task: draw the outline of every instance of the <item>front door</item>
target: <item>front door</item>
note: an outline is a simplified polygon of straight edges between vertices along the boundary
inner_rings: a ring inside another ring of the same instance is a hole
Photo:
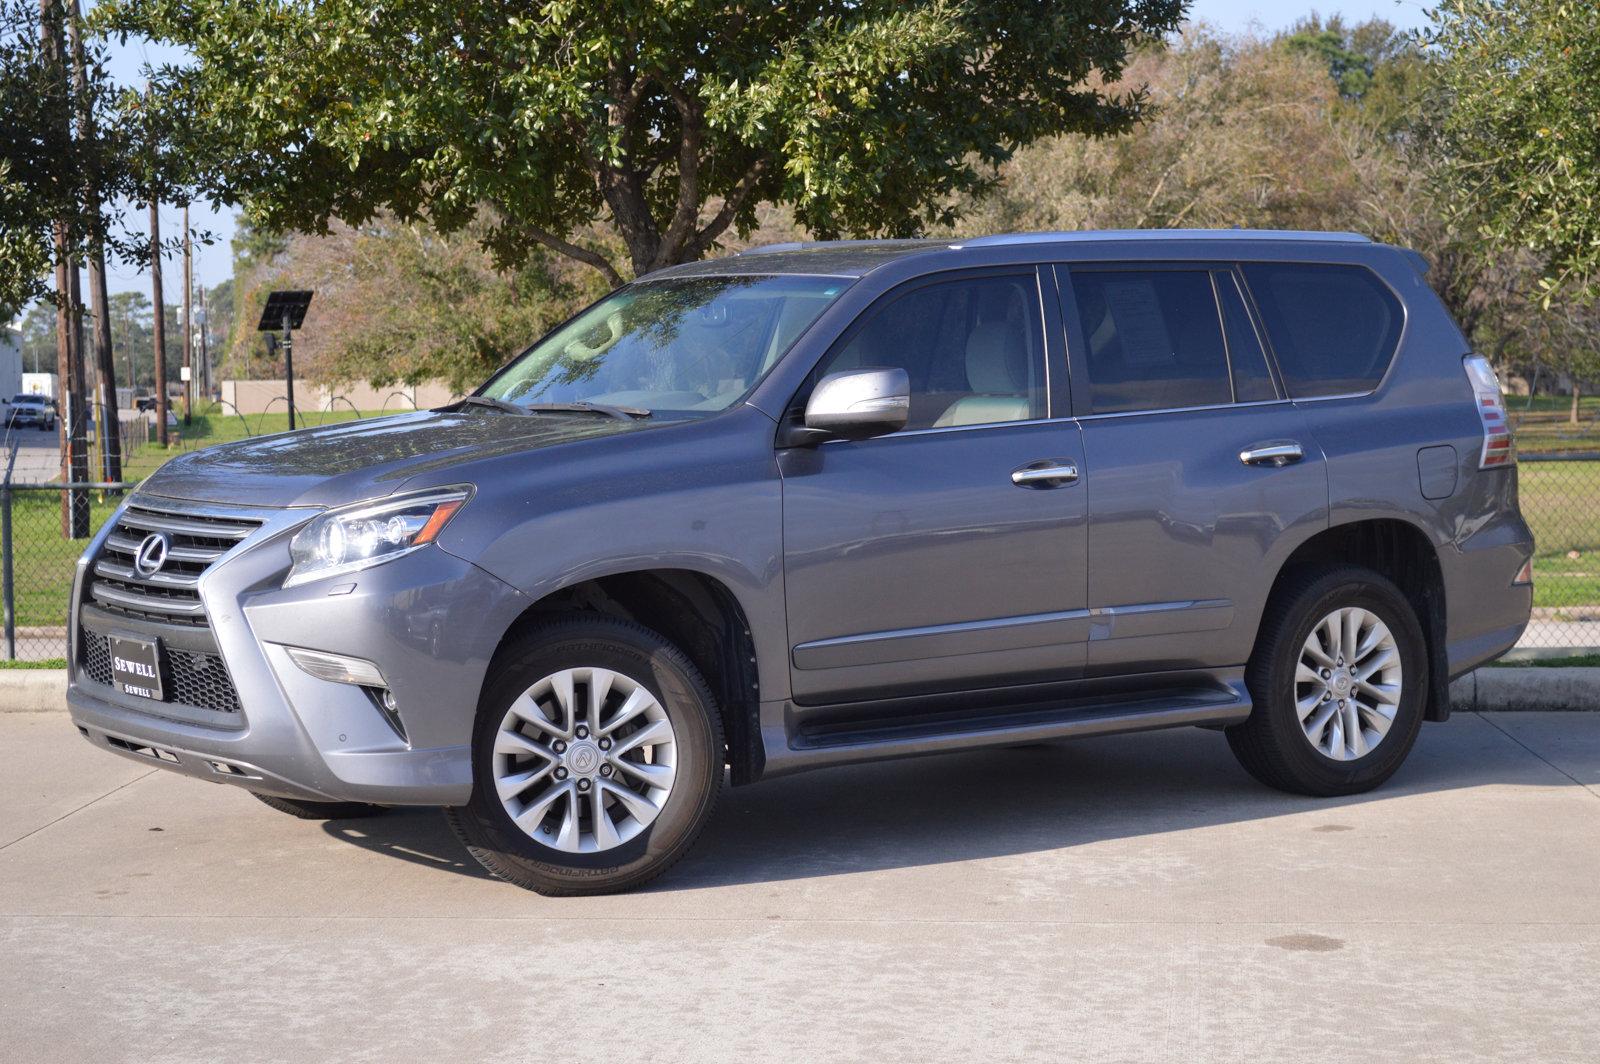
[[[1189,265],[1166,268],[1146,264],[1128,268],[1100,266],[1059,270],[1073,372],[1073,397],[1084,437],[1089,507],[1087,598],[1094,614],[1086,663],[1091,674],[1240,665],[1247,660],[1273,577],[1291,550],[1328,521],[1326,464],[1298,409],[1283,398],[1232,269]]]
[[[1079,429],[1071,419],[1049,419],[1045,331],[1035,270],[970,274],[899,290],[868,309],[812,375],[871,366],[904,367],[912,384],[912,412],[906,429],[873,440],[832,442],[779,454],[784,490],[784,560],[793,692],[796,702],[818,704],[1070,678],[1081,673],[1088,622],[1085,599],[1086,506],[1083,485],[1073,477],[1042,478],[1029,474],[1044,465],[1081,472],[1084,459]]]

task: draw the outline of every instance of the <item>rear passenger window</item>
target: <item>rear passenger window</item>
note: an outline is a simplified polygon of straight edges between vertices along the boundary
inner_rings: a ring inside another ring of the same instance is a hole
[[[1257,305],[1290,398],[1365,393],[1375,388],[1386,372],[1397,348],[1403,320],[1399,300],[1368,270],[1359,266],[1292,263],[1244,264],[1243,271]]]
[[[1235,278],[1231,273],[1221,272],[1214,274],[1222,307],[1236,402],[1272,401],[1278,397],[1255,326],[1246,309]]]
[[[1082,333],[1082,368],[1088,379],[1089,406],[1094,414],[1226,404],[1232,401],[1228,359],[1210,275],[1206,270],[1099,271],[1074,269],[1069,277]]]
[[[868,310],[858,331],[815,371],[815,378],[841,371],[873,367],[905,368],[911,384],[911,406],[907,429],[958,427],[1041,418],[1045,415],[1043,332],[1036,275],[1030,274],[971,277],[921,286]]]

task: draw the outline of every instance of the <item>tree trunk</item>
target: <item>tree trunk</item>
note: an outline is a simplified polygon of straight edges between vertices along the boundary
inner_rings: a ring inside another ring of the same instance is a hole
[[[1572,381],[1572,398],[1569,419],[1569,423],[1574,426],[1580,424],[1580,410],[1581,386],[1575,376]]]
[[[159,205],[152,189],[150,208],[151,270],[154,311],[152,340],[153,344],[157,431],[157,440],[164,449],[168,444],[168,430],[167,426],[168,402],[166,381],[165,313],[161,271],[162,267],[159,231]]]
[[[88,257],[90,296],[94,318],[94,359],[103,410],[98,428],[102,457],[101,474],[108,483],[121,480],[121,450],[114,356],[111,337],[103,239],[100,233],[101,202],[98,187],[92,179],[86,182],[84,193],[85,214],[95,220]],[[93,145],[97,137],[89,102],[85,53],[82,40],[81,11],[78,2],[73,0],[69,33],[72,56],[72,77],[78,117],[78,136],[83,143]]]
[[[77,266],[70,253],[73,236],[69,219],[62,218],[54,226],[54,249],[57,307],[57,397],[62,480],[69,484],[87,481],[88,468],[84,434],[82,381],[83,363],[80,341]],[[41,0],[41,40],[51,66],[50,74],[65,99],[69,99],[62,14],[58,0]],[[89,533],[88,495],[80,490],[62,491],[61,529],[64,539],[86,538]],[[71,144],[72,135],[70,116],[62,114],[61,144]]]

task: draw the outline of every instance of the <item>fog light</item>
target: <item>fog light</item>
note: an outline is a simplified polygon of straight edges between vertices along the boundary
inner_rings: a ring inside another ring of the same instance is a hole
[[[285,651],[299,668],[317,678],[333,682],[387,689],[387,684],[375,663],[363,659],[314,650],[285,646]]]

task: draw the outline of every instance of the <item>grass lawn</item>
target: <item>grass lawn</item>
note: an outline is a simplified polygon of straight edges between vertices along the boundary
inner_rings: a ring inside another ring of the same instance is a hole
[[[1559,462],[1523,462],[1519,468],[1520,505],[1523,513],[1535,535],[1535,606],[1548,607],[1600,605],[1600,461],[1567,461]],[[1578,558],[1569,558],[1570,552],[1577,552]]]
[[[1530,400],[1526,397],[1508,396],[1507,406],[1519,451],[1526,454],[1580,451],[1600,451],[1600,397],[1587,397],[1580,400],[1579,425],[1570,424],[1570,397],[1540,396]]]

